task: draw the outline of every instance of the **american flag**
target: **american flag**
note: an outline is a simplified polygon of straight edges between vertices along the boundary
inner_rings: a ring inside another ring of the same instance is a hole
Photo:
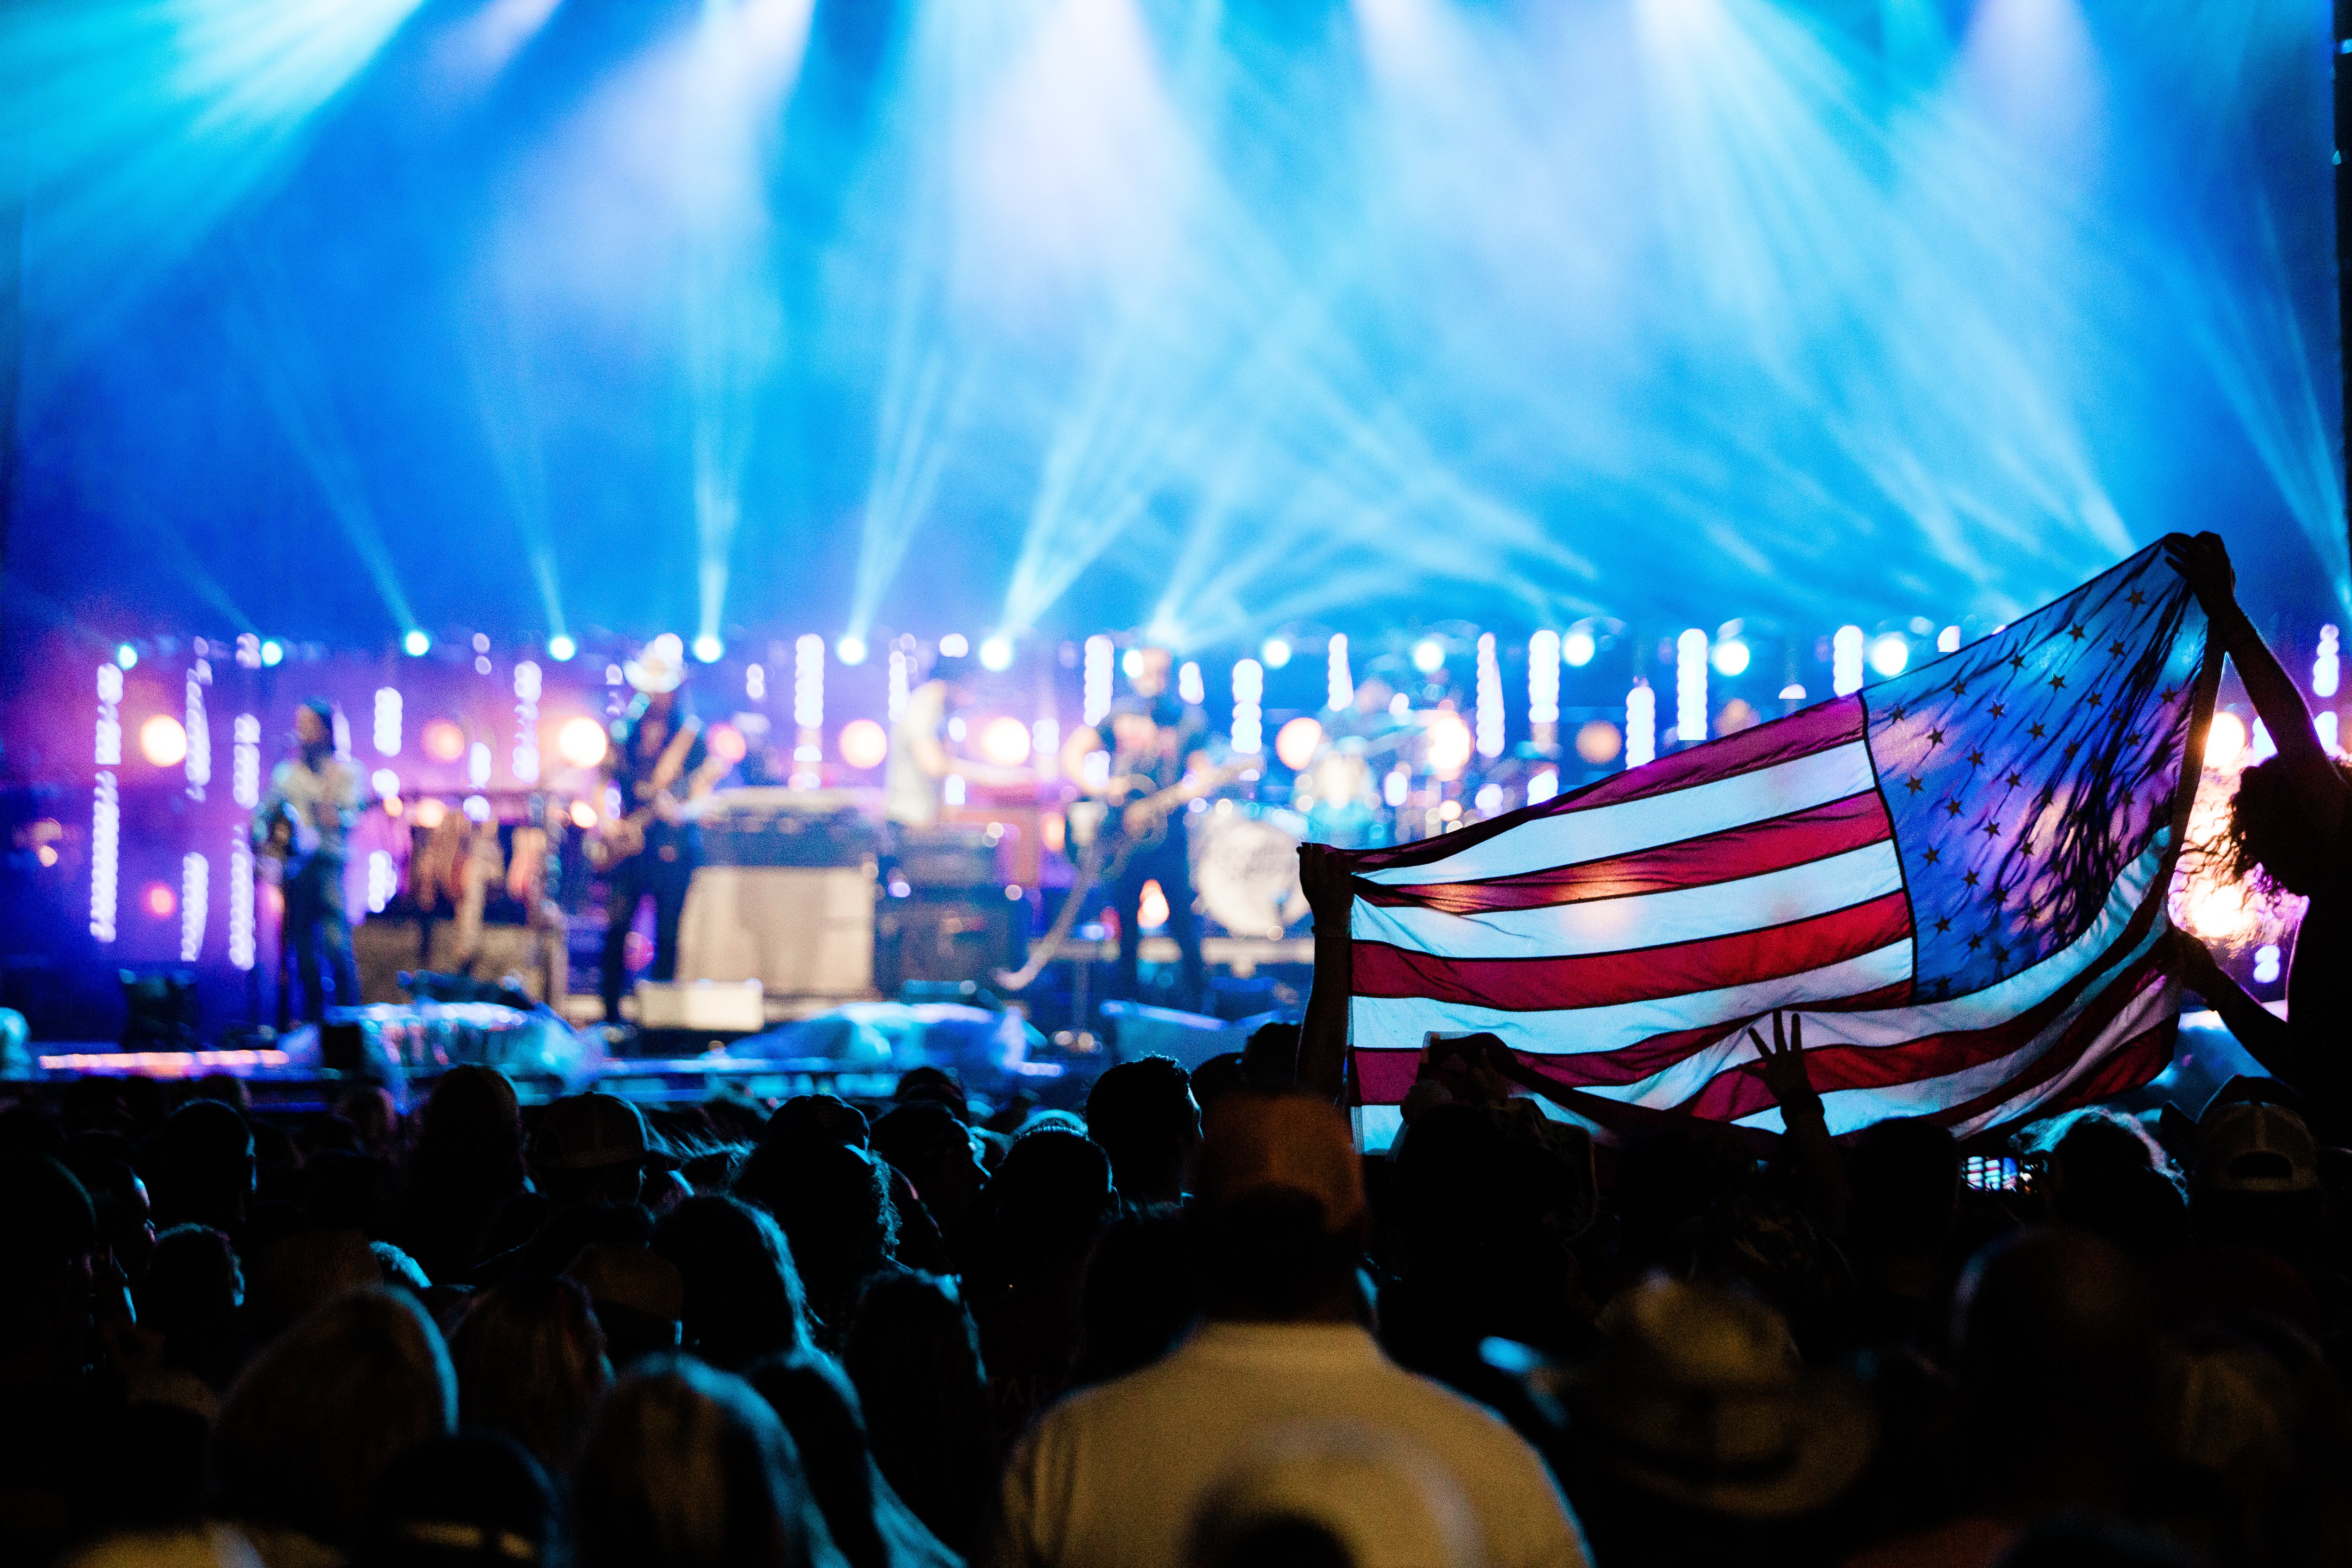
[[[2169,1061],[2179,992],[2157,964],[2167,894],[2200,769],[2188,763],[2210,714],[2219,660],[2208,662],[2203,611],[2154,547],[1991,637],[1859,692],[1658,759],[1565,796],[1430,840],[1347,856],[1354,878],[1351,1060],[1365,1146],[1386,1145],[1429,1033],[1493,1032],[1605,1126],[1671,1112],[1780,1131],[1746,1028],[1778,1007],[1803,1010],[1808,1066],[1834,1133],[1892,1116],[1929,1116],[1964,1135],[2106,1097],[2147,1082]]]

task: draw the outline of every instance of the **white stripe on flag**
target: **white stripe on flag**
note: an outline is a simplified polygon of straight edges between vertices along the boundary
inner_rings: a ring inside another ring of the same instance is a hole
[[[1885,841],[1797,866],[1712,885],[1582,902],[1465,915],[1422,908],[1355,902],[1351,921],[1353,938],[1452,959],[1570,957],[1623,951],[1729,935],[1832,912],[1902,889],[1905,882],[1893,842]]]
[[[1571,809],[1525,822],[1435,862],[1365,872],[1368,880],[1397,886],[1486,879],[1608,858],[1745,826],[1843,799],[1875,787],[1866,743],[1858,740],[1815,754],[1658,795],[1580,811]]]

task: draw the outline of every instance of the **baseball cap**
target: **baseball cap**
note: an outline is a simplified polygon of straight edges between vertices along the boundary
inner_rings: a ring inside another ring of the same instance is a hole
[[[2318,1185],[2316,1145],[2304,1120],[2291,1109],[2265,1101],[2236,1101],[2210,1110],[2199,1130],[2194,1167],[2196,1182],[2212,1191],[2230,1193],[2294,1193],[2312,1190]]]
[[[1345,1118],[1331,1103],[1303,1095],[1240,1091],[1220,1098],[1206,1117],[1203,1140],[1196,1156],[1195,1193],[1212,1207],[1272,1188],[1303,1192],[1320,1201],[1328,1226],[1336,1233],[1360,1218],[1366,1202],[1360,1161]]]
[[[677,1170],[681,1162],[655,1145],[645,1117],[634,1104],[610,1094],[590,1092],[556,1099],[542,1111],[531,1145],[531,1163],[537,1170],[583,1172],[632,1165],[647,1172]]]

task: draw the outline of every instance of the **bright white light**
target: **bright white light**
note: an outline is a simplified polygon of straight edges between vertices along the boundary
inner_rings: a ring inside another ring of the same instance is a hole
[[[1559,717],[1558,699],[1559,684],[1560,639],[1558,634],[1547,629],[1532,633],[1528,647],[1528,717],[1531,724],[1557,723]]]
[[[202,659],[189,672],[185,683],[185,744],[184,773],[188,798],[202,802],[211,776],[209,727],[203,689],[210,677],[209,662]]]
[[[143,721],[139,731],[140,751],[149,763],[160,768],[178,766],[188,754],[188,733],[179,721],[168,715],[157,714]]]
[[[1279,637],[1266,638],[1262,646],[1261,657],[1265,668],[1278,669],[1286,667],[1293,656],[1293,647],[1287,639]]]
[[[1563,637],[1561,643],[1561,654],[1567,664],[1573,668],[1581,668],[1589,664],[1595,656],[1597,649],[1596,639],[1590,629],[1579,626],[1570,629]]]
[[[1382,782],[1382,796],[1384,803],[1392,808],[1403,806],[1411,790],[1411,773],[1401,764],[1386,774]]]
[[[513,689],[518,700],[528,702],[538,702],[542,693],[542,671],[536,663],[526,660],[517,665],[513,678]]]
[[[229,857],[230,875],[226,951],[232,966],[241,971],[250,971],[256,963],[255,918],[255,867],[246,825],[240,824],[231,829]]]
[[[370,779],[372,789],[377,797],[387,799],[398,796],[401,792],[401,782],[397,773],[390,768],[382,768],[374,771]]]
[[[1746,672],[1751,663],[1751,653],[1748,644],[1738,638],[1727,638],[1716,645],[1711,657],[1716,672],[1727,678],[1735,678]]]
[[[1410,656],[1414,668],[1424,675],[1435,673],[1445,663],[1446,651],[1444,643],[1433,637],[1425,637],[1415,644]]]
[[[887,735],[881,725],[869,719],[856,719],[843,727],[838,741],[838,749],[842,761],[850,767],[863,770],[879,766],[887,759],[888,744]]]
[[[1443,780],[1458,776],[1474,753],[1475,742],[1471,729],[1451,710],[1439,710],[1428,715],[1423,762],[1428,770]]]
[[[1113,661],[1114,650],[1111,639],[1108,636],[1097,635],[1087,638],[1084,649],[1083,722],[1089,727],[1098,725],[1108,713],[1112,701]]]
[[[1490,759],[1501,756],[1506,738],[1506,719],[1496,641],[1493,633],[1481,634],[1476,644],[1475,684],[1475,744],[1478,754]]]
[[[1327,707],[1336,711],[1351,706],[1354,700],[1354,684],[1349,662],[1348,638],[1343,635],[1335,634],[1330,639],[1327,650]]]
[[[1500,784],[1489,783],[1478,789],[1474,799],[1474,804],[1481,814],[1490,816],[1499,814],[1504,807],[1504,793]]]
[[[431,640],[428,635],[421,629],[412,629],[404,637],[403,646],[406,653],[413,657],[423,657],[431,647]]]
[[[486,633],[478,632],[471,637],[471,645],[477,654],[486,654],[490,650],[491,640]]]
[[[258,652],[262,665],[266,667],[275,667],[282,661],[284,655],[283,644],[275,639],[266,639],[260,645]]]
[[[1010,668],[1014,657],[1014,647],[1012,639],[999,633],[986,637],[980,646],[979,659],[983,668],[992,671],[1003,671]]]
[[[2325,625],[2321,629],[2318,649],[2315,659],[2312,684],[2313,693],[2323,698],[2331,698],[2337,693],[2340,676],[2339,631],[2335,625]]]
[[[1645,681],[1637,679],[1636,684],[1628,693],[1626,703],[1626,736],[1624,755],[1627,769],[1647,764],[1655,757],[1655,695]]]
[[[120,805],[116,775],[111,771],[100,771],[94,783],[91,846],[90,933],[100,943],[111,943],[117,936],[118,886],[120,839]]]
[[[181,887],[181,910],[182,922],[180,957],[183,963],[195,963],[200,957],[207,922],[209,889],[209,868],[206,857],[193,851],[184,855]]]
[[[1315,718],[1302,716],[1287,721],[1277,732],[1275,744],[1276,757],[1285,766],[1296,772],[1304,770],[1312,763],[1323,741],[1324,730]]]
[[[866,638],[856,634],[845,633],[835,640],[835,654],[839,662],[847,667],[860,666],[865,662],[869,651]]]
[[[755,660],[747,664],[745,668],[745,694],[747,701],[761,702],[765,701],[767,687],[764,664]]]
[[[1956,652],[1961,645],[1961,628],[1956,625],[1944,626],[1938,635],[1936,646],[1939,653]]]
[[[724,653],[724,645],[720,638],[712,634],[705,633],[695,637],[692,647],[695,658],[705,664],[715,663]]]
[[[259,792],[260,724],[257,714],[240,714],[233,722],[232,799],[236,805],[250,810],[257,805]]]
[[[115,663],[121,670],[127,670],[136,666],[139,655],[133,646],[127,642],[118,646],[114,656]]]
[[[2208,731],[2204,752],[2204,762],[2206,766],[2227,768],[2247,749],[2248,738],[2245,724],[2235,714],[2226,711],[2213,713]]]
[[[951,632],[941,637],[938,646],[939,654],[943,657],[960,658],[968,655],[970,648],[968,640],[962,634]]]
[[[1704,740],[1706,735],[1708,700],[1708,637],[1703,630],[1694,627],[1682,632],[1676,643],[1676,732],[1680,743],[1689,745]]]
[[[486,797],[478,794],[467,795],[461,804],[464,814],[469,820],[478,824],[488,822],[492,816],[492,808]]]
[[[815,634],[803,634],[795,643],[794,691],[794,722],[803,731],[821,730],[824,721],[825,640]]]
[[[1261,699],[1263,694],[1263,669],[1256,660],[1244,658],[1234,665],[1232,677],[1234,706],[1231,731],[1231,746],[1235,752],[1248,754],[1259,752],[1263,747]]]
[[[2265,944],[2256,951],[2252,979],[2259,984],[2270,984],[2277,983],[2281,976],[2282,954],[2280,948],[2274,944]]]
[[[1528,781],[1527,791],[1527,803],[1531,805],[1554,798],[1559,792],[1559,775],[1555,769],[1544,768],[1533,774]]]
[[[1858,626],[1848,625],[1838,628],[1832,638],[1832,678],[1834,695],[1843,696],[1859,689],[1863,683],[1864,633]]]
[[[404,701],[401,692],[395,689],[384,688],[375,691],[373,710],[373,738],[374,749],[381,756],[398,756],[402,751],[404,741]]]
[[[2249,764],[2258,764],[2276,755],[2275,745],[2263,721],[2257,720],[2252,725],[2245,759]]]
[[[982,756],[991,763],[1002,767],[1017,767],[1028,762],[1032,750],[1032,739],[1028,727],[1015,717],[1000,716],[988,721],[982,729],[979,745]]]
[[[1051,716],[1037,719],[1032,728],[1034,750],[1038,756],[1051,759],[1058,754],[1061,740],[1058,721]]]
[[[1144,662],[1143,654],[1140,648],[1130,647],[1120,656],[1119,669],[1131,680],[1141,673]]]
[[[558,731],[557,750],[567,763],[579,768],[597,767],[604,759],[610,747],[609,735],[604,726],[593,719],[581,716],[567,720]]]
[[[389,851],[380,849],[370,852],[367,862],[366,885],[367,906],[371,913],[381,913],[397,892],[397,877],[394,858]]]
[[[119,707],[123,689],[121,668],[112,663],[97,667],[98,715],[94,741],[94,760],[99,766],[119,766],[121,762],[121,731]]]
[[[1805,687],[1800,683],[1792,683],[1782,688],[1778,694],[1779,700],[1786,701],[1804,701],[1808,695]]]
[[[513,773],[518,781],[528,785],[538,784],[541,772],[541,755],[538,743],[539,701],[542,689],[542,670],[535,662],[525,660],[516,666],[513,679],[517,721],[513,754]]]
[[[1204,678],[1198,662],[1187,660],[1180,667],[1178,677],[1178,693],[1180,701],[1188,705],[1201,705],[1206,701]]]
[[[548,657],[558,662],[567,662],[576,656],[577,650],[576,641],[568,635],[559,634],[550,638],[547,647]]]
[[[1870,668],[1883,678],[1891,678],[1901,674],[1907,666],[1910,651],[1908,642],[1898,634],[1888,633],[1870,643],[1867,656]]]
[[[2341,755],[2341,749],[2338,742],[2338,716],[2335,710],[2327,710],[2319,713],[2315,720],[2315,731],[2325,750],[2332,756]]]
[[[967,782],[961,774],[951,773],[942,780],[942,802],[947,805],[961,806],[967,803]]]
[[[492,757],[490,748],[487,742],[478,741],[472,743],[467,753],[467,780],[474,787],[480,788],[488,785],[492,771]]]
[[[894,647],[889,654],[887,711],[890,721],[895,724],[902,715],[908,697],[910,671],[908,656],[904,650]]]

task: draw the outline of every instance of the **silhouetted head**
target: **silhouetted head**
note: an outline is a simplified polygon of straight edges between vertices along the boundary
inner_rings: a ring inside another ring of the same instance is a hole
[[[571,1468],[596,1404],[612,1382],[604,1338],[587,1289],[573,1279],[520,1276],[501,1282],[473,1297],[450,1338],[449,1352],[458,1380],[462,1425],[502,1432],[523,1443],[541,1465],[557,1473]]]
[[[1871,1124],[1855,1136],[1847,1156],[1851,1198],[1848,1225],[1849,1241],[1864,1251],[1881,1253],[1926,1253],[1939,1247],[1950,1232],[1960,1193],[1961,1161],[1957,1142],[1948,1129],[1920,1118],[1897,1118]]]
[[[801,1349],[808,1341],[806,1300],[789,1245],[774,1219],[761,1210],[726,1195],[699,1195],[683,1201],[657,1224],[652,1249],[675,1266],[683,1282],[683,1348],[716,1366],[734,1369],[777,1352]]]
[[[1195,1205],[1188,1214],[1196,1231],[1203,1310],[1213,1318],[1281,1321],[1348,1317],[1349,1290],[1370,1223],[1360,1165],[1346,1121],[1330,1103],[1308,1096],[1238,1093],[1223,1099],[1206,1130],[1197,1162]]]
[[[2221,846],[2224,870],[2234,879],[2257,875],[2265,885],[2305,897],[2325,885],[2335,868],[2326,839],[2297,796],[2283,759],[2273,758],[2244,770],[2231,805]],[[2352,768],[2339,762],[2338,770],[2352,779]]]
[[[523,1568],[548,1562],[558,1542],[558,1504],[549,1475],[523,1446],[500,1431],[468,1431],[420,1443],[392,1466],[378,1486],[362,1545],[351,1559],[352,1568],[481,1568],[488,1563],[509,1563]]]
[[[1154,1055],[1115,1065],[1099,1077],[1090,1090],[1085,1110],[1088,1134],[1108,1154],[1120,1195],[1131,1203],[1176,1202],[1182,1197],[1185,1168],[1201,1137],[1201,1110],[1192,1098],[1189,1074],[1172,1058]]]

